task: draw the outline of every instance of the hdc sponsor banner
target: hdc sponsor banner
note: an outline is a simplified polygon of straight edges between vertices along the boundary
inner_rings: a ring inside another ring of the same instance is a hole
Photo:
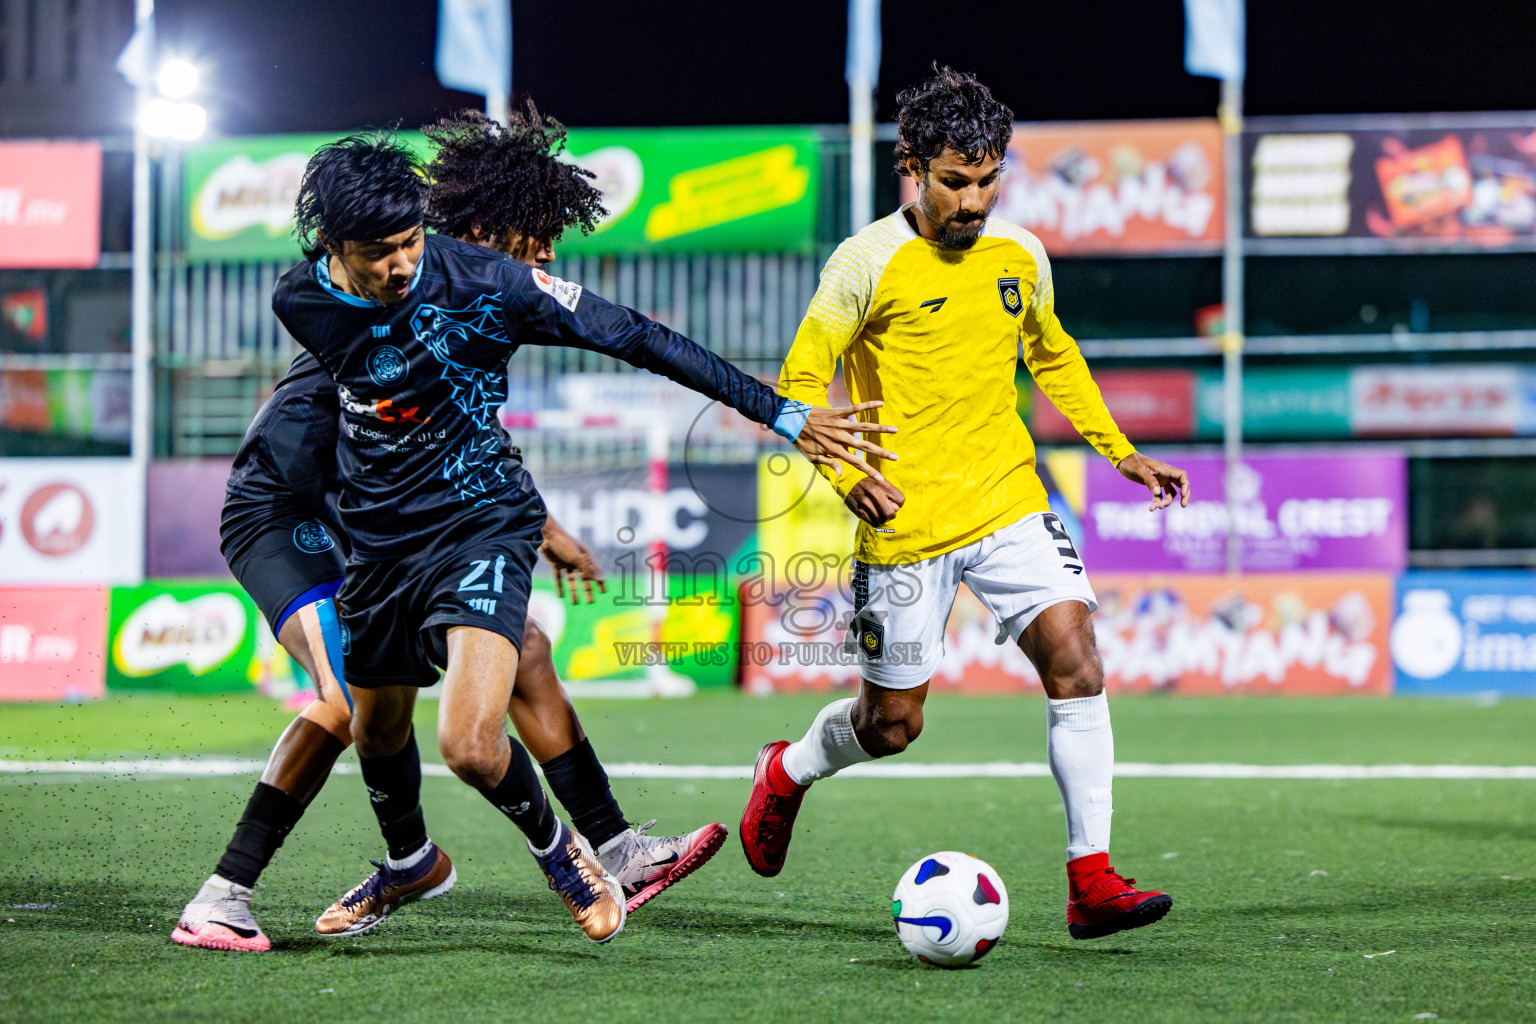
[[[23,589],[0,587],[0,701],[79,700],[100,698],[104,691],[104,645],[107,617],[107,588],[94,586]]]
[[[108,681],[112,689],[149,689],[185,693],[211,693],[250,690],[253,685],[252,667],[257,648],[257,631],[266,627],[252,600],[236,584],[214,585],[202,582],[152,581],[135,588],[114,588],[111,595],[108,672]]]
[[[92,268],[100,261],[101,145],[91,142],[5,143],[0,143],[0,268]]]
[[[1237,530],[1243,538],[1243,568],[1248,571],[1275,572],[1322,569],[1399,571],[1405,567],[1407,546],[1406,461],[1399,453],[1342,456],[1256,457],[1245,460],[1238,474]],[[1159,513],[1148,512],[1145,488],[1127,481],[1106,460],[1089,460],[1083,554],[1090,572],[1211,572],[1224,570],[1229,517],[1222,459],[1192,458],[1178,461],[1189,474],[1195,498],[1186,509],[1176,505]]]
[[[1369,119],[1383,126],[1332,131],[1312,129],[1249,132],[1245,138],[1251,207],[1247,234],[1257,238],[1336,238],[1376,242],[1379,249],[1405,249],[1426,244],[1489,248],[1536,246],[1536,114],[1504,115],[1464,115],[1437,126],[1420,117],[1410,126],[1394,127],[1392,118]]]
[[[1393,578],[1385,574],[1264,575],[1234,579],[1223,576],[1102,574],[1092,579],[1101,606],[1093,618],[1108,689],[1119,692],[1334,694],[1390,692],[1392,676],[1387,650]],[[742,686],[758,694],[857,687],[860,675],[855,658],[843,641],[852,601],[846,587],[824,586],[810,591],[781,587],[772,600],[744,601],[741,654]],[[996,622],[963,586],[947,621],[944,651],[930,685],[934,692],[1041,693],[1038,675],[1014,643],[996,644]],[[885,636],[888,651],[904,638]]]
[[[69,459],[0,459],[0,585],[137,583],[143,575],[143,484],[130,459],[73,458]]]
[[[1536,695],[1536,572],[1521,570],[1464,571],[1425,571],[1410,571],[1400,576],[1397,589],[1397,617],[1391,632],[1391,654],[1396,667],[1396,691],[1401,694],[1447,694],[1495,691],[1523,695]]]
[[[1051,256],[1220,251],[1223,235],[1222,134],[1214,119],[1015,125],[994,215],[1035,232]],[[916,185],[909,177],[901,177],[902,202],[916,199]]]

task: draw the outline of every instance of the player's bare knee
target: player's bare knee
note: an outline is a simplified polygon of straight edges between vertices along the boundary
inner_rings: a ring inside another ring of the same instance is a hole
[[[344,744],[351,744],[353,740],[351,723],[352,717],[348,708],[322,698],[313,701],[300,713],[301,717],[315,724]]]
[[[536,621],[529,618],[526,623],[518,664],[531,664],[547,660],[552,650],[549,638]]]
[[[877,759],[902,753],[920,734],[924,725],[921,704],[887,703],[856,706],[853,721],[856,737],[864,751]]]
[[[1104,686],[1102,661],[1095,646],[1091,644],[1068,644],[1052,658],[1043,681],[1048,694],[1055,699],[1067,699],[1091,697],[1103,692]]]
[[[439,748],[445,763],[456,776],[467,783],[482,788],[493,788],[505,773],[507,758],[507,741],[504,733],[471,728],[449,728],[439,731]]]

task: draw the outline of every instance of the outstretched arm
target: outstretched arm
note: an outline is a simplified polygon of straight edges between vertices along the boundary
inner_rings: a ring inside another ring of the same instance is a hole
[[[1177,491],[1181,506],[1187,506],[1189,498],[1188,476],[1184,471],[1138,453],[1114,421],[1074,339],[1063,328],[1054,310],[1054,296],[1049,264],[1042,249],[1032,253],[1038,262],[1038,282],[1023,325],[1023,348],[1025,364],[1048,399],[1099,452],[1111,460],[1125,478],[1144,484],[1152,495],[1151,511],[1170,506]]]
[[[875,406],[869,404],[835,409],[818,408],[781,398],[774,390],[688,338],[628,308],[610,302],[537,270],[531,270],[506,304],[503,315],[508,335],[518,344],[564,345],[603,353],[665,377],[732,408],[790,440],[812,462],[827,463],[840,459],[861,464],[852,450],[893,457],[857,434],[885,432],[885,428],[856,421],[853,414]]]

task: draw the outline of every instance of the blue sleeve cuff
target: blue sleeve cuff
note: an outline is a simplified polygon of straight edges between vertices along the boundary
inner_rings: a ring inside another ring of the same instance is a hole
[[[808,419],[812,406],[808,404],[786,399],[772,426],[773,431],[793,442],[797,439]]]

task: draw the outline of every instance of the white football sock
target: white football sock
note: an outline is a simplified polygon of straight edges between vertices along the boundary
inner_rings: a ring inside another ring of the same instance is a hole
[[[872,756],[864,751],[857,740],[851,718],[856,698],[848,698],[830,703],[819,713],[805,736],[787,747],[782,756],[782,765],[787,775],[800,785],[809,785],[815,781],[828,777],[851,765],[874,760]]]
[[[428,838],[419,849],[406,857],[398,859],[386,856],[386,864],[392,870],[407,870],[416,866],[435,848]]]
[[[1060,700],[1048,699],[1047,749],[1049,762],[1064,802],[1068,833],[1068,860],[1108,850],[1111,826],[1114,743],[1106,695],[1101,693],[1092,697]]]

